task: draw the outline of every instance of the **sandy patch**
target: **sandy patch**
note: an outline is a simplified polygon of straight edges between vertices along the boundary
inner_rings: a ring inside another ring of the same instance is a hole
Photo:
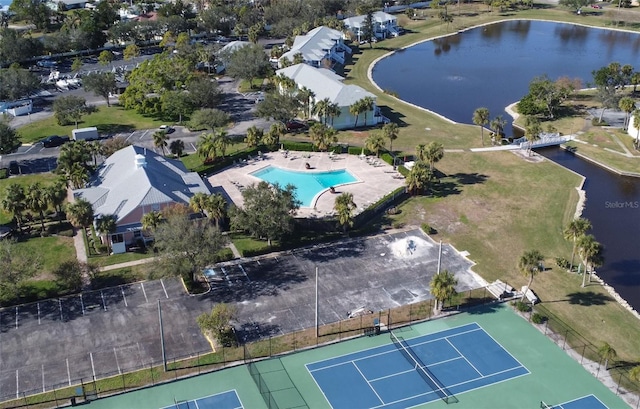
[[[399,239],[390,244],[390,251],[396,258],[407,259],[418,258],[425,257],[429,248],[433,247],[433,244],[417,236],[409,236],[405,238]]]

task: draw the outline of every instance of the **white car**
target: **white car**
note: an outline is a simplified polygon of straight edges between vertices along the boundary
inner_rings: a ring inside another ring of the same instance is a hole
[[[158,128],[162,131],[167,132],[165,133],[169,134],[175,131],[175,129],[170,126],[166,125],[162,125]]]

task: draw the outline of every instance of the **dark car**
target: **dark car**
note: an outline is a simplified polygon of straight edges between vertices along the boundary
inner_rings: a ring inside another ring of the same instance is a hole
[[[70,141],[70,138],[65,136],[64,137],[55,135],[53,135],[41,140],[45,148],[55,147],[60,146]]]
[[[11,175],[16,175],[20,174],[20,167],[17,161],[11,161],[8,168],[10,176]]]
[[[293,120],[289,121],[288,120],[285,124],[287,131],[292,132],[306,130],[308,127],[305,123]]]

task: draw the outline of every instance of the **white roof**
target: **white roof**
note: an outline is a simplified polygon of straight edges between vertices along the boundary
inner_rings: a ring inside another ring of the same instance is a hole
[[[230,42],[220,49],[221,53],[223,51],[233,52],[240,48],[251,45],[252,44],[251,42],[243,41],[232,41]]]
[[[282,74],[290,78],[296,82],[300,88],[304,86],[314,92],[316,101],[327,98],[332,102],[342,107],[349,106],[365,97],[371,97],[376,99],[375,95],[356,85],[348,85],[342,83],[343,78],[336,74],[330,70],[322,68],[316,68],[303,63],[281,69],[276,71],[277,75]]]
[[[296,54],[301,53],[305,61],[320,61],[335,44],[343,36],[341,32],[324,26],[320,26],[310,31],[305,35],[296,37],[290,50],[283,54],[282,58],[287,58],[292,61]]]
[[[357,28],[361,27],[365,19],[366,19],[366,15],[359,15],[361,16],[356,16],[344,19],[343,22],[346,27],[353,27]],[[381,23],[387,21],[394,21],[398,19],[391,14],[380,11],[375,11],[372,16],[374,22]]]
[[[118,222],[139,207],[143,206],[143,213],[159,209],[160,205],[171,203],[181,203],[188,204],[191,197],[198,192],[211,193],[198,174],[194,172],[189,172],[180,160],[169,159],[144,148],[136,146],[129,146],[114,153],[100,166],[86,188],[74,190],[74,197],[85,199],[92,204],[96,218],[103,215],[116,215]]]

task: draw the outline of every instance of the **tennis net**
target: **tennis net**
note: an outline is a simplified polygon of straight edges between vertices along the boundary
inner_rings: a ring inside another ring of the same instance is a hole
[[[454,401],[457,402],[457,400],[446,388],[441,382],[439,382],[422,362],[417,355],[414,354],[406,344],[405,340],[401,337],[398,337],[389,330],[390,336],[392,341],[408,362],[414,366],[414,368],[436,394],[447,404]]]
[[[553,409],[553,407],[552,406],[547,404],[543,401],[541,401],[540,404],[540,408],[543,409]]]

